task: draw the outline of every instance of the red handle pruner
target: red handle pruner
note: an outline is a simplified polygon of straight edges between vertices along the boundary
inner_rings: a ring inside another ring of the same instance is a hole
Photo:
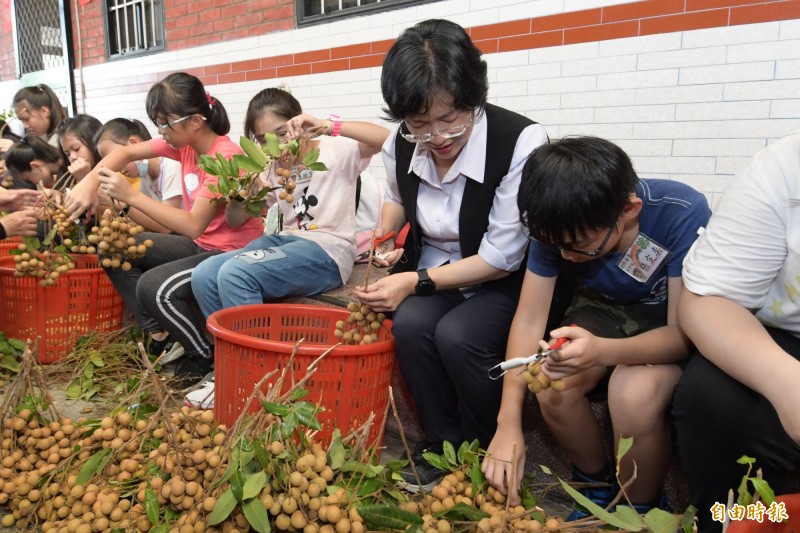
[[[373,239],[373,246],[376,247],[386,241],[394,237],[396,233],[395,231],[390,231],[390,232],[383,236],[384,237],[377,238],[377,237]]]
[[[494,380],[498,379],[511,369],[527,365],[541,360],[549,356],[560,349],[565,344],[570,340],[566,336],[558,339],[547,349],[539,348],[536,354],[530,356],[514,358],[504,361],[490,368],[488,372],[490,379]],[[576,327],[578,324],[572,324],[568,327]]]

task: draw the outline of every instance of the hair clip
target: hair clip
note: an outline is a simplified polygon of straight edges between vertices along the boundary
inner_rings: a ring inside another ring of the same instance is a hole
[[[209,92],[206,92],[207,101],[209,105],[209,107],[213,107],[216,103],[216,99],[211,96]]]

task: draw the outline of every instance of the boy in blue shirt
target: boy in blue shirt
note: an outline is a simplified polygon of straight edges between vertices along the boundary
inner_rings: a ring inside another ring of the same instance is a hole
[[[621,463],[620,479],[624,482],[632,477],[635,461],[637,480],[625,491],[640,512],[657,505],[671,455],[671,433],[667,414],[674,386],[681,374],[679,363],[689,356],[689,344],[676,322],[677,301],[682,289],[682,260],[711,214],[704,196],[686,185],[672,181],[639,179],[626,153],[612,142],[592,137],[572,137],[541,146],[532,153],[523,170],[518,202],[522,220],[532,238],[527,269],[506,352],[506,358],[528,356],[547,343],[535,341],[546,336],[545,325],[560,264],[570,261],[580,286],[562,322],[576,327],[561,327],[550,332],[552,339],[567,338],[570,342],[543,363],[543,371],[550,379],[565,378],[565,391],[545,390],[537,396],[545,421],[573,464],[575,481],[609,483],[609,488],[584,489],[585,494],[604,508],[613,498],[614,465],[586,394],[608,391],[608,401],[616,444],[621,436],[633,437],[633,446]],[[524,471],[524,442],[521,425],[523,399],[527,389],[518,371],[506,373],[497,430],[482,466],[488,481],[510,497],[512,505],[519,501],[518,490]],[[518,449],[517,472],[512,473],[512,449]],[[571,520],[587,515],[575,512]]]

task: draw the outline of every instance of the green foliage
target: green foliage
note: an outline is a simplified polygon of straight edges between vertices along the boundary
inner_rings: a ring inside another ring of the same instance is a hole
[[[745,507],[755,502],[754,495],[749,492],[748,487],[748,483],[752,484],[755,491],[764,502],[766,506],[770,506],[775,500],[775,493],[766,480],[761,479],[760,474],[755,477],[751,476],[752,469],[757,460],[755,459],[745,455],[736,460],[738,464],[747,465],[747,471],[743,477],[737,490],[737,503]]]
[[[25,347],[24,341],[8,337],[4,334],[0,332],[0,369],[14,375],[18,373],[20,366],[20,359]]]

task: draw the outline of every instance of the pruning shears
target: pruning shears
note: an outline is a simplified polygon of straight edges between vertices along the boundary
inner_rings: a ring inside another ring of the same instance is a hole
[[[506,360],[492,367],[488,371],[488,377],[493,380],[497,380],[506,374],[510,370],[543,360],[557,351],[571,339],[564,337],[558,339],[547,349],[540,348],[535,354],[524,357],[519,357]],[[572,324],[568,327],[575,327],[577,324]]]
[[[394,237],[396,233],[395,231],[391,231],[382,237],[373,239],[372,247],[373,251],[379,245]],[[358,256],[357,260],[366,260],[369,256],[369,250],[363,252]],[[378,251],[374,251],[374,255],[378,255]]]

